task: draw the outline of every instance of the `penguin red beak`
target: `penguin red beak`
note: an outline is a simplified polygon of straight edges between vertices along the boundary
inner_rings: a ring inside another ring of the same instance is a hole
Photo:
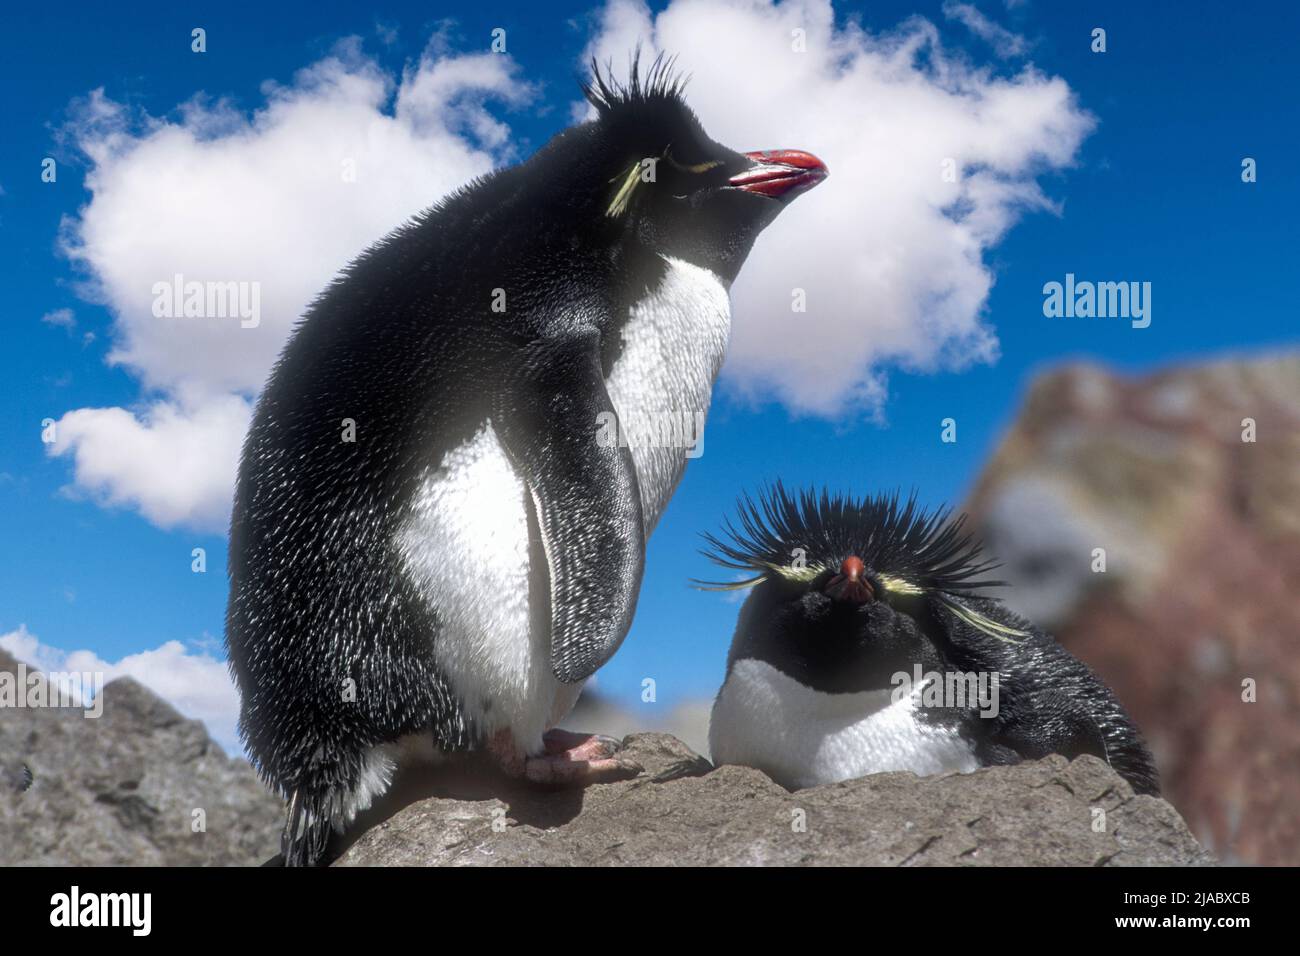
[[[746,157],[753,161],[754,165],[729,179],[729,187],[776,199],[791,199],[815,186],[828,176],[828,169],[821,160],[809,153],[796,150],[769,150],[744,153]]]
[[[829,596],[836,601],[859,606],[873,601],[875,596],[873,587],[865,576],[865,569],[862,560],[855,556],[849,556],[843,560],[839,573],[828,581],[823,590]]]

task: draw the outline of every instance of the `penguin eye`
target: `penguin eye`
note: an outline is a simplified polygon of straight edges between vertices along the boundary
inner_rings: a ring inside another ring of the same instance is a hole
[[[829,573],[827,568],[821,564],[801,566],[762,563],[762,573],[749,578],[727,583],[714,583],[696,580],[694,585],[701,590],[710,591],[732,591],[747,590],[767,582],[788,586],[806,587],[820,577]]]
[[[663,156],[673,168],[679,171],[694,174],[703,174],[722,165],[722,160],[709,160],[692,164],[684,164],[674,157],[671,145],[665,149]]]
[[[631,164],[627,169],[610,180],[610,184],[617,184],[616,190],[606,210],[606,217],[617,218],[626,212],[638,187],[643,181],[643,161],[638,159]],[[709,160],[693,164],[685,164],[677,160],[672,154],[671,145],[664,150],[661,158],[667,161],[672,168],[681,172],[698,175],[706,173],[723,165],[721,160]]]
[[[877,595],[893,610],[917,619],[922,610],[924,597],[928,592],[923,588],[897,577],[888,575],[876,575],[871,582],[877,589]]]

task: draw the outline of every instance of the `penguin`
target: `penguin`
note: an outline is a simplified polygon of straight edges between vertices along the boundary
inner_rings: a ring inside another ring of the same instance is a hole
[[[887,771],[909,771],[921,776],[1009,764],[1053,754],[1091,754],[1109,763],[1139,794],[1159,794],[1157,767],[1135,724],[1099,677],[1046,633],[981,592],[1001,584],[986,577],[997,565],[981,557],[982,546],[949,507],[927,510],[896,494],[855,497],[808,489],[791,494],[779,481],[756,496],[741,497],[737,521],[725,521],[721,536],[706,534],[706,554],[722,567],[749,575],[738,582],[696,582],[716,590],[748,590],[728,654],[726,675],[711,712],[709,742],[713,763],[754,766],[791,791]]]
[[[480,178],[402,225],[354,260],[310,305],[271,372],[243,445],[231,520],[226,641],[230,666],[241,696],[240,733],[251,763],[288,804],[281,848],[285,865],[323,865],[359,815],[388,792],[399,770],[467,751],[486,752],[510,773],[547,785],[578,785],[631,773],[609,738],[555,731],[589,677],[617,651],[632,621],[643,572],[645,545],[681,477],[689,448],[626,439],[655,416],[705,415],[730,328],[729,289],[757,237],[788,203],[827,177],[822,161],[796,149],[739,153],[711,139],[684,100],[684,80],[662,56],[643,72],[637,55],[624,82],[594,64],[583,91],[596,117],[559,133],[524,163]]]

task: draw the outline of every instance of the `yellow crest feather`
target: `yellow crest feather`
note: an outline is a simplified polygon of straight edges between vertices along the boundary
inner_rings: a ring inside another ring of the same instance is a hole
[[[615,217],[623,214],[626,210],[632,195],[640,180],[640,174],[641,164],[639,160],[634,162],[624,177],[621,185],[606,211],[606,216]]]

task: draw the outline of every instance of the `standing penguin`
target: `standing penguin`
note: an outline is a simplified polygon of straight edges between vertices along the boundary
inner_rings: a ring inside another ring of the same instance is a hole
[[[746,496],[739,507],[739,529],[728,521],[723,540],[707,535],[711,557],[722,566],[755,576],[716,588],[754,590],[742,608],[728,659],[726,678],[712,710],[709,740],[714,763],[755,766],[791,790],[886,771],[908,771],[923,775],[1012,763],[1056,753],[1071,757],[1087,753],[1105,760],[1140,793],[1159,793],[1155,764],[1132,721],[1100,678],[1046,634],[976,591],[1000,583],[981,579],[995,565],[980,559],[980,547],[947,510],[927,512],[894,496],[858,500],[805,490],[796,499],[779,483],[756,502]]]
[[[630,626],[642,577],[645,543],[681,477],[687,450],[598,440],[609,415],[632,428],[658,416],[704,415],[723,358],[730,322],[728,290],[758,234],[789,201],[827,175],[819,160],[803,152],[737,153],[711,140],[682,99],[681,81],[658,59],[643,78],[634,63],[626,86],[597,71],[584,92],[599,116],[558,135],[524,164],[483,177],[423,213],[362,254],[313,303],[270,375],[244,445],[231,527],[226,645],[242,698],[241,733],[256,769],[290,803],[282,844],[286,864],[320,863],[330,838],[389,788],[396,769],[413,756],[487,746],[508,770],[538,781],[580,783],[624,772],[608,739],[550,732],[576,700],[584,681],[616,651]]]

